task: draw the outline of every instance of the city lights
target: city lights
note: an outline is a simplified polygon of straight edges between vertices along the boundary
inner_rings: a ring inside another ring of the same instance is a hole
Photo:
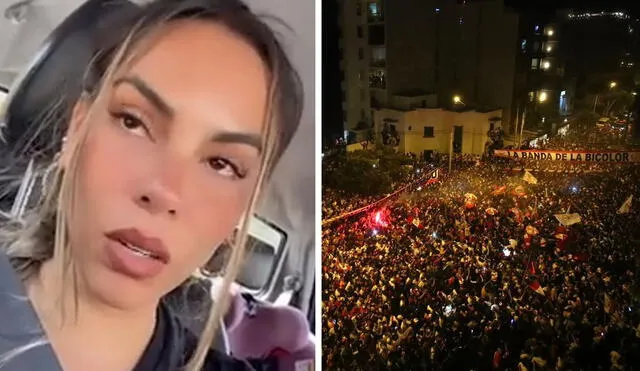
[[[587,19],[599,17],[609,17],[621,19],[630,19],[629,15],[623,12],[599,12],[597,13],[585,12],[583,13],[569,13],[568,16],[569,19]]]
[[[547,101],[548,99],[548,93],[545,91],[541,91],[538,96],[538,101],[541,103],[543,103]]]

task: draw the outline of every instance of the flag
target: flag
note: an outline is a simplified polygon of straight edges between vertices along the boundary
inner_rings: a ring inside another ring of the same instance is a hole
[[[523,177],[523,180],[528,183],[531,184],[537,184],[538,182],[538,180],[528,171],[526,171]]]
[[[580,214],[574,213],[572,214],[558,214],[554,215],[556,218],[562,225],[567,226],[573,225],[581,222],[581,218]]]
[[[625,201],[619,209],[618,208],[617,214],[625,214],[630,212],[632,202],[633,198],[633,195],[630,195]]]
[[[527,194],[526,193],[523,186],[518,186],[513,190],[513,194],[519,197],[522,197]]]
[[[613,302],[607,293],[605,293],[604,296],[604,309],[605,313],[611,313],[613,310]]]
[[[538,281],[535,281],[529,285],[529,289],[530,288],[537,293],[544,296],[545,295],[544,288],[545,287],[542,287]]]
[[[497,186],[492,193],[492,195],[496,196],[501,195],[505,193],[507,188],[506,185],[502,185],[504,186]]]
[[[421,222],[418,218],[414,218],[412,222],[413,225],[419,228],[421,227]]]

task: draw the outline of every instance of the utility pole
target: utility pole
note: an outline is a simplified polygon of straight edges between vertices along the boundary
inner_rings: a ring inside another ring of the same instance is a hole
[[[449,174],[451,174],[452,168],[453,147],[454,143],[453,144],[454,136],[454,126],[452,125],[451,127],[449,147],[449,167],[448,165],[449,170]]]
[[[523,138],[523,133],[526,120],[527,106],[525,103],[522,115],[522,120],[520,128],[519,137],[519,146],[523,145],[522,144]]]

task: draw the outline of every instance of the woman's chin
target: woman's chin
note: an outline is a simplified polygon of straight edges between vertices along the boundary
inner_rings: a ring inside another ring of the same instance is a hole
[[[162,295],[156,284],[157,280],[137,280],[110,268],[109,266],[103,265],[82,274],[86,293],[92,301],[97,301],[101,304],[115,309],[133,311],[156,306]]]

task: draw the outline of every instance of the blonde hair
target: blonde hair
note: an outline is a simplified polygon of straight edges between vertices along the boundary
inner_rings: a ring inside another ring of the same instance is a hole
[[[106,107],[107,92],[116,72],[134,61],[152,44],[153,37],[175,15],[177,11],[166,15],[163,22],[152,21],[147,17],[142,17],[128,33],[115,52],[111,56],[97,86],[97,91],[89,91],[79,98],[90,102],[89,109],[69,142],[65,143],[62,154],[46,164],[39,166],[38,173],[48,175],[43,177],[44,192],[35,206],[31,208],[25,217],[11,221],[0,227],[0,243],[4,245],[8,255],[20,277],[25,281],[37,274],[42,264],[55,256],[60,264],[55,268],[65,283],[62,288],[61,297],[68,295],[70,289],[75,304],[73,313],[77,312],[77,274],[68,239],[68,222],[75,203],[79,168],[78,164],[89,128],[96,111]],[[274,37],[272,44],[262,45],[267,51],[261,53],[270,70],[270,77],[267,108],[264,120],[261,166],[257,184],[250,197],[250,205],[243,215],[226,268],[220,292],[211,309],[197,346],[184,368],[188,371],[196,371],[201,369],[230,302],[230,288],[237,275],[244,260],[249,221],[274,164],[293,134],[298,122],[285,126],[282,122],[299,121],[300,111],[299,101],[300,97],[299,80]],[[2,364],[20,353],[31,349],[39,340],[3,357]],[[287,98],[292,99],[294,107],[285,110],[283,103]],[[100,63],[100,59],[106,57],[104,52],[96,55],[93,63]],[[65,157],[65,169],[60,166],[60,157]],[[37,125],[53,125],[44,120]],[[67,313],[67,308],[61,307],[62,313]],[[295,97],[284,97],[293,93]]]

